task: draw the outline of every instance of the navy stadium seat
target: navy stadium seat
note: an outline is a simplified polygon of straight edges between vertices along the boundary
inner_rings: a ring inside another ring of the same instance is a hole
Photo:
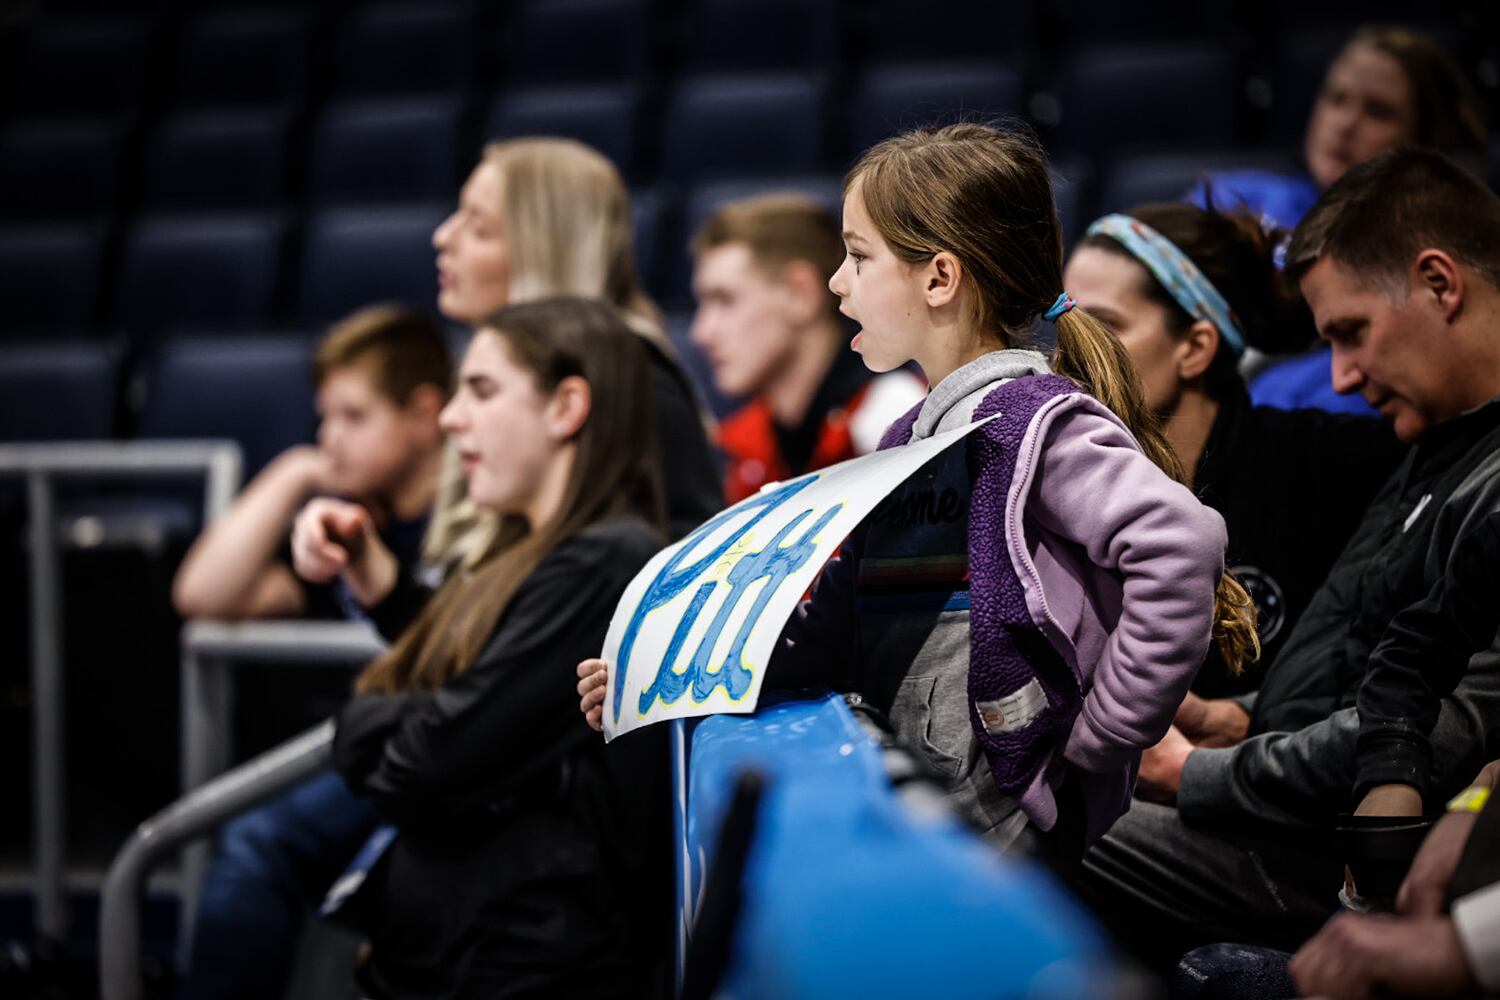
[[[1077,52],[1065,72],[1062,93],[1062,118],[1055,143],[1060,149],[1098,159],[1123,147],[1170,143],[1179,145],[1228,146],[1233,139],[1235,110],[1239,92],[1237,67],[1231,51],[1219,45],[1144,45],[1094,48]]]
[[[684,52],[687,68],[694,72],[732,72],[778,70],[822,71],[838,63],[841,45],[839,7],[835,0],[701,0],[691,6]]]
[[[274,110],[185,112],[165,120],[147,148],[144,204],[151,209],[204,209],[270,208],[281,201],[285,191],[289,121],[285,112]]]
[[[436,3],[437,2],[377,4],[352,13],[340,37],[336,56],[335,91],[343,96],[442,92],[455,93],[468,87],[474,70],[474,46],[477,35],[471,10],[465,5]]]
[[[549,135],[577,139],[596,149],[611,159],[625,176],[634,175],[638,162],[638,89],[630,84],[607,85],[569,85],[508,90],[494,98],[486,117],[485,138],[492,139],[522,136]]]
[[[457,156],[459,109],[457,98],[377,99],[331,107],[315,128],[308,182],[310,198],[319,203],[451,197],[458,187]]]
[[[144,219],[127,238],[119,289],[118,324],[135,336],[149,336],[160,331],[188,329],[237,329],[269,322],[276,302],[277,280],[285,227],[278,215],[170,216]]]
[[[661,168],[666,175],[681,179],[733,173],[807,173],[824,167],[824,89],[812,79],[794,73],[691,78],[681,81],[670,99],[666,113]]]
[[[298,314],[304,325],[322,326],[372,302],[396,300],[421,308],[432,308],[438,291],[432,232],[453,208],[450,202],[415,205],[327,209],[314,213],[307,222],[303,243]]]
[[[100,122],[39,122],[11,124],[0,133],[0,220],[102,218],[112,210],[117,190],[120,155],[120,130],[112,124]]]
[[[1104,173],[1098,205],[1100,213],[1116,212],[1150,202],[1177,201],[1211,174],[1222,171],[1248,169],[1294,174],[1300,167],[1295,155],[1283,152],[1254,150],[1148,154],[1122,157],[1114,161]]]
[[[1121,41],[1157,40],[1183,37],[1226,38],[1235,29],[1234,0],[1153,0],[1149,3],[1123,3],[1118,0],[1063,0],[1056,8],[1067,20],[1069,38],[1087,43]]]
[[[145,381],[145,395],[137,430],[139,437],[149,439],[229,438],[239,442],[244,452],[244,475],[247,480],[279,452],[294,444],[312,441],[315,424],[311,378],[312,340],[304,336],[259,334],[238,337],[184,338],[167,341],[153,355]]]
[[[868,52],[872,62],[931,60],[1024,55],[1031,45],[1030,5],[1023,0],[947,0],[939,10],[916,10],[910,0],[872,0],[858,7],[867,24]]]
[[[148,20],[142,19],[101,17],[41,19],[30,28],[15,67],[16,109],[26,116],[70,115],[116,116],[136,110],[144,88],[149,42]]]
[[[0,335],[8,339],[44,333],[77,333],[89,324],[96,301],[103,259],[102,232],[94,226],[66,226],[6,228],[0,231],[0,325]]]
[[[668,201],[661,189],[646,189],[631,192],[630,199],[632,238],[635,268],[638,279],[650,292],[655,293],[661,267],[663,223],[668,211]],[[673,248],[676,253],[682,248]]]
[[[883,66],[871,69],[856,88],[851,115],[851,150],[855,155],[892,134],[916,126],[965,119],[972,120],[1019,113],[1021,104],[1021,83],[1014,70],[993,62],[953,64],[949,63]]]
[[[526,86],[559,82],[636,80],[644,71],[649,61],[651,13],[649,0],[526,0],[511,14],[506,41],[504,62],[506,79]]]
[[[96,342],[58,343],[0,345],[0,442],[102,439],[110,435],[118,372],[117,352],[108,345]]]
[[[1077,157],[1066,157],[1053,161],[1050,171],[1055,203],[1065,244],[1070,245],[1093,218],[1093,202],[1090,196],[1094,179],[1092,168],[1087,161]]]
[[[309,69],[308,25],[305,13],[295,10],[254,8],[255,9],[205,11],[189,23],[177,48],[178,59],[173,87],[175,99],[182,105],[203,106],[292,104],[301,100]]]
[[[675,247],[669,248],[668,259],[676,262],[669,298],[674,304],[691,304],[691,276],[692,262],[688,248],[694,235],[717,209],[726,203],[772,192],[803,194],[824,205],[837,220],[842,217],[842,178],[835,175],[803,175],[799,176],[724,179],[702,183],[687,191],[681,215],[682,227]]]

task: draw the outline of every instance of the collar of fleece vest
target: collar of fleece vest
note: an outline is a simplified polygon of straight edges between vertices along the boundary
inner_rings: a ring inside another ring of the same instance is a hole
[[[922,404],[910,431],[910,440],[925,439],[939,432],[962,426],[972,421],[974,409],[980,401],[979,391],[996,383],[1031,375],[1049,374],[1051,370],[1044,355],[1034,350],[1007,349],[988,353],[962,366],[934,386]]]

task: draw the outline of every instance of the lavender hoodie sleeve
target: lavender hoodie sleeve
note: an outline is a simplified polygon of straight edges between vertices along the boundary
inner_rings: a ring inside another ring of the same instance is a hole
[[[1024,513],[1039,529],[1080,546],[1093,566],[1119,580],[1122,600],[1116,625],[1106,637],[1096,662],[1075,664],[1085,697],[1063,753],[1066,761],[1095,773],[1133,765],[1139,753],[1162,738],[1206,653],[1211,635],[1215,592],[1223,569],[1226,534],[1222,518],[1150,461],[1114,415],[1089,399],[1054,414],[1034,432],[1043,441]],[[1028,601],[1040,600],[1044,617],[1056,623],[1034,568],[1037,587],[1028,587]]]

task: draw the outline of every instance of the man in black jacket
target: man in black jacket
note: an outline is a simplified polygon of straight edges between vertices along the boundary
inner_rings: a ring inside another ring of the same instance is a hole
[[[1371,655],[1394,617],[1430,594],[1461,535],[1500,498],[1500,200],[1440,154],[1401,149],[1352,169],[1323,195],[1295,232],[1286,260],[1332,349],[1333,383],[1342,392],[1359,392],[1387,418],[1413,450],[1372,503],[1359,528],[1267,673],[1259,693],[1237,701],[1189,699],[1163,743],[1143,757],[1137,804],[1086,859],[1080,890],[1110,924],[1151,934],[1143,949],[1165,958],[1191,944],[1235,939],[1295,948],[1336,908],[1343,869],[1330,828],[1337,815],[1350,810],[1356,774],[1357,698]],[[1432,735],[1432,792],[1444,796],[1462,787],[1486,760],[1486,719],[1500,718],[1500,647],[1493,643],[1471,660],[1463,679],[1444,701]]]

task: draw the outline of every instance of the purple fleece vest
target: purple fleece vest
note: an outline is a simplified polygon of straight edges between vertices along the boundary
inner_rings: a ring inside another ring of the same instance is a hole
[[[965,439],[971,486],[968,534],[971,613],[968,693],[971,727],[988,760],[997,788],[1006,795],[1020,797],[1050,753],[1068,734],[1083,700],[1076,677],[1033,620],[1005,540],[1006,502],[1016,470],[1019,446],[1037,412],[1052,398],[1081,391],[1074,383],[1059,375],[1025,376],[1003,384],[984,397],[972,416],[975,422],[996,413],[1003,414]],[[1046,706],[1023,725],[1013,728],[986,726],[979,706],[999,702],[1036,680],[1046,697]],[[883,449],[908,443],[921,406],[916,406],[888,428],[879,445]]]

